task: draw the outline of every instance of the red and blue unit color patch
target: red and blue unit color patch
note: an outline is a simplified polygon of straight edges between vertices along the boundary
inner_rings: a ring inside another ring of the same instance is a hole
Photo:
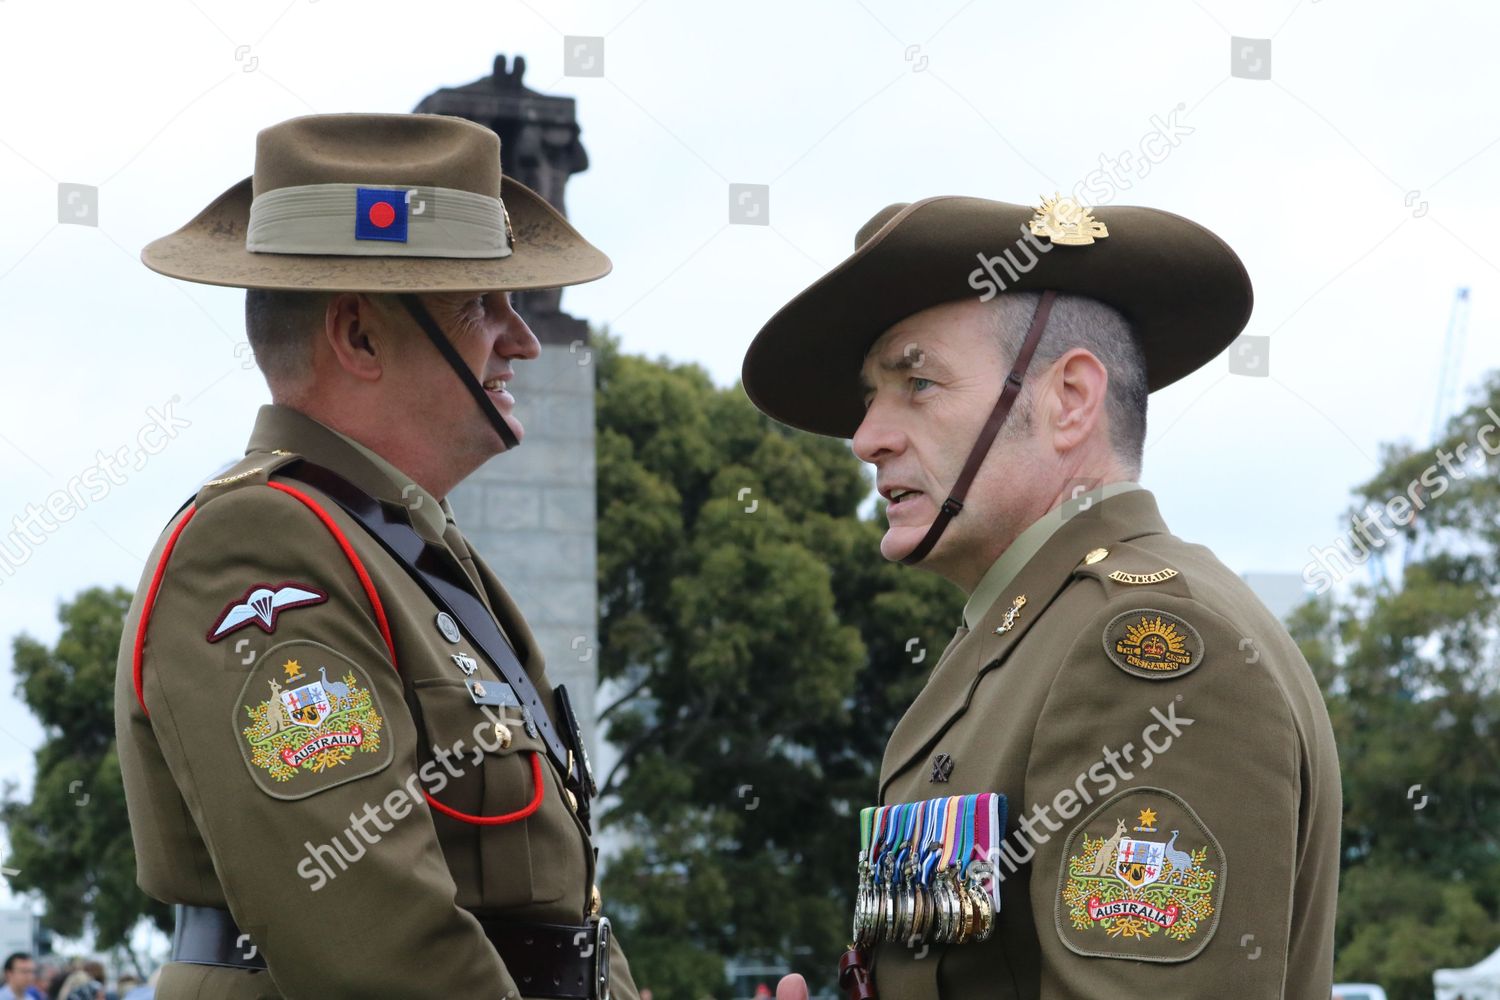
[[[405,190],[358,187],[355,226],[355,240],[382,240],[398,242],[408,242],[408,216]]]

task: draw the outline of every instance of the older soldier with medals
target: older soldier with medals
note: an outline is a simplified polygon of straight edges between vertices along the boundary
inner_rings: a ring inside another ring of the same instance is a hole
[[[1112,206],[1093,213],[1060,196],[1031,207],[960,196],[888,206],[859,229],[854,254],[782,308],[759,332],[745,358],[742,384],[759,409],[792,427],[851,440],[856,454],[873,466],[889,523],[881,555],[943,575],[969,594],[961,625],[888,742],[875,804],[861,810],[852,939],[839,979],[851,997],[1059,1000],[1109,996],[1327,999],[1331,986],[1341,798],[1336,746],[1318,685],[1285,628],[1210,551],[1172,536],[1140,478],[1147,396],[1217,357],[1248,322],[1252,286],[1236,254],[1207,228],[1157,209]],[[778,996],[806,997],[800,977],[788,977]]]
[[[509,291],[564,286],[603,277],[611,264],[536,193],[502,175],[497,134],[463,119],[431,115],[340,114],[300,117],[260,132],[253,176],[231,187],[184,227],[144,248],[146,266],[173,278],[246,288],[247,333],[274,400],[258,416],[243,460],[203,484],[171,518],[152,552],[124,629],[116,690],[117,743],[143,890],[177,909],[172,957],[157,988],[157,998],[636,998],[630,972],[601,912],[588,816],[594,784],[565,689],[551,686],[533,635],[493,571],[465,543],[445,494],[486,460],[519,444],[523,431],[509,387],[515,361],[538,356],[539,342],[510,304]]]

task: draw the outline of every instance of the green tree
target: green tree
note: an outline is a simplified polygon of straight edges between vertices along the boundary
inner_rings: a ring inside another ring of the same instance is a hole
[[[10,881],[16,891],[37,891],[45,902],[45,924],[63,936],[78,937],[91,930],[98,948],[128,947],[129,933],[144,916],[166,931],[172,930],[170,909],[148,898],[136,885],[136,866],[115,742],[113,695],[117,652],[132,593],[119,587],[86,589],[59,609],[61,633],[53,649],[23,634],[13,641],[13,658],[19,694],[42,724],[46,740],[36,752],[34,790],[29,800],[19,800],[8,788],[0,813],[7,826],[10,845],[9,867],[20,870]]]
[[[859,807],[873,803],[884,743],[961,618],[962,595],[939,578],[887,563],[877,553],[882,530],[873,513],[861,517],[873,483],[846,443],[788,430],[759,414],[737,388],[718,389],[700,368],[624,355],[606,336],[596,346],[597,378],[601,673],[623,693],[602,715],[621,759],[603,784],[616,799],[604,822],[628,833],[628,848],[611,864],[604,888],[611,913],[620,918],[638,981],[664,1000],[722,993],[725,957],[783,957],[816,982],[831,983],[837,957],[848,941]]]
[[[1385,447],[1379,473],[1355,490],[1356,507],[1385,506],[1398,496],[1417,497],[1422,505],[1399,534],[1376,551],[1393,570],[1382,582],[1362,582],[1339,599],[1317,599],[1295,612],[1291,626],[1325,691],[1340,753],[1345,807],[1336,968],[1339,979],[1380,982],[1394,1000],[1430,998],[1434,969],[1470,965],[1500,945],[1500,679],[1496,645],[1500,590],[1500,468],[1475,445],[1481,428],[1500,419],[1500,375],[1484,384],[1478,403],[1453,419],[1435,448]],[[1402,500],[1389,506],[1388,527],[1409,517]]]

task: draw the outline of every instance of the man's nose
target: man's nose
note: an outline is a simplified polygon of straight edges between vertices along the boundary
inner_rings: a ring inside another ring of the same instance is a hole
[[[498,337],[495,344],[495,353],[506,359],[536,359],[540,353],[540,342],[524,319],[515,309],[507,296],[499,317],[505,328],[502,336]]]
[[[887,407],[877,398],[867,409],[863,418],[852,439],[852,448],[857,457],[867,463],[874,464],[881,459],[897,453],[904,447],[905,439],[899,428],[891,418]]]

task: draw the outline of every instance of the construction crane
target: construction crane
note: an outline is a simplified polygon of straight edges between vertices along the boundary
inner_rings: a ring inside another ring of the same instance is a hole
[[[1431,431],[1431,440],[1436,441],[1440,439],[1447,421],[1454,413],[1457,405],[1463,353],[1467,337],[1470,295],[1469,287],[1459,287],[1456,291],[1446,331],[1434,407]]]
[[[1456,289],[1445,334],[1440,368],[1438,375],[1430,433],[1430,440],[1434,446],[1442,438],[1447,422],[1454,414],[1458,407],[1463,354],[1467,337],[1470,303],[1470,289],[1464,285]],[[1411,559],[1421,554],[1416,551],[1421,546],[1414,540],[1403,540],[1401,556],[1402,577]],[[1371,559],[1371,580],[1378,584],[1384,583],[1384,567],[1382,558]],[[1421,515],[1420,510],[1412,513],[1412,525]]]

